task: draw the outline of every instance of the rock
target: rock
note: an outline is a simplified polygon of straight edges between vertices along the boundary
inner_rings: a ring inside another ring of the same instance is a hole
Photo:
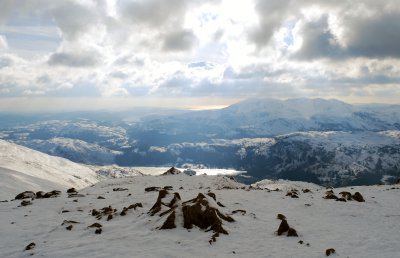
[[[339,198],[337,199],[336,200],[336,201],[347,202],[345,198]]]
[[[113,191],[128,191],[128,189],[126,188],[113,188]]]
[[[174,209],[167,218],[163,224],[160,228],[161,229],[171,229],[176,228],[175,221],[175,217],[176,217]]]
[[[45,194],[43,191],[39,191],[37,192],[36,193],[36,198],[39,199],[43,198]]]
[[[288,222],[286,220],[282,220],[279,227],[277,231],[278,236],[279,236],[286,232],[290,229]]]
[[[142,203],[136,203],[131,205],[126,209],[132,209],[136,210],[137,207],[143,208],[143,207]]]
[[[232,214],[235,214],[240,212],[243,216],[244,214],[245,216],[246,212],[247,211],[239,209],[237,210],[232,211]]]
[[[302,189],[303,194],[304,193],[308,193],[312,191],[309,189]]]
[[[398,178],[395,183],[396,184],[400,184],[400,178]]]
[[[331,189],[330,191],[328,191],[326,192],[326,196],[322,198],[327,199],[332,199],[337,200],[338,198],[333,192]]]
[[[99,223],[94,223],[91,225],[87,227],[94,228],[92,227],[100,228],[103,226]]]
[[[95,234],[101,234],[102,232],[102,228],[98,228],[95,230]]]
[[[32,205],[32,202],[30,201],[24,200],[21,202],[21,206],[25,206]]]
[[[71,220],[64,220],[62,224],[60,225],[69,224],[75,224],[79,223],[79,222]]]
[[[70,225],[66,227],[66,231],[67,230],[71,231],[73,227],[73,225]]]
[[[34,192],[30,191],[27,191],[23,192],[19,194],[14,198],[17,200],[25,199],[29,198],[32,199],[36,197],[36,194]]]
[[[286,216],[282,214],[278,214],[277,217],[277,219],[282,220],[286,220]]]
[[[61,213],[67,213],[71,211],[68,210],[62,210]]]
[[[338,194],[340,195],[347,200],[352,200],[352,195],[351,193],[346,191],[343,191]]]
[[[163,189],[166,190],[173,190],[173,187],[171,186],[164,186]]]
[[[111,220],[112,218],[113,220],[113,215],[111,214],[109,214],[107,218],[107,221]]]
[[[163,175],[176,175],[182,173],[181,171],[173,167],[171,167],[171,168],[162,174]]]
[[[326,250],[326,256],[330,256],[330,255],[335,253],[335,249],[331,248],[327,249]]]
[[[145,192],[158,191],[162,188],[159,187],[147,187],[146,189],[145,187]]]
[[[77,190],[74,188],[69,188],[67,191],[67,193],[77,193]]]
[[[293,228],[289,228],[288,231],[287,236],[290,237],[298,237],[298,235],[295,229]]]
[[[99,196],[98,195],[97,199],[107,199],[105,197]]]
[[[362,195],[360,194],[362,193],[356,192],[352,195],[352,197],[353,199],[359,202],[365,202],[365,201]]]
[[[36,244],[33,242],[31,243],[25,247],[25,250],[33,250],[31,249],[35,248]]]
[[[43,196],[43,198],[54,198],[58,197],[61,193],[61,191],[55,190],[53,190],[53,191],[45,193]]]

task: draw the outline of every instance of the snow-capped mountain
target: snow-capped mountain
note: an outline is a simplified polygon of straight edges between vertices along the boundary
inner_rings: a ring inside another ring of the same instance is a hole
[[[188,143],[172,144],[165,147],[158,147],[152,146],[147,149],[132,149],[130,153],[125,152],[123,156],[117,157],[117,161],[126,165],[130,165],[129,161],[142,162],[142,164],[162,165],[166,163],[177,166],[182,166],[188,163],[210,167],[228,167],[247,171],[247,175],[260,179],[265,178],[282,178],[297,180],[309,181],[322,184],[339,185],[373,184],[378,183],[384,178],[400,176],[400,131],[368,132],[304,132],[282,135],[271,138],[249,138],[230,140],[215,140],[210,143]]]
[[[388,258],[397,257],[400,251],[399,243],[398,200],[400,185],[367,186],[326,190],[319,186],[302,182],[278,181],[263,181],[249,187],[235,182],[223,176],[190,176],[181,174],[162,176],[140,176],[129,178],[105,180],[81,190],[76,197],[70,199],[65,191],[55,198],[29,200],[28,206],[21,206],[21,199],[0,203],[0,231],[5,237],[0,237],[0,249],[2,257],[131,257],[274,257],[278,258],[295,257],[326,257],[328,250],[332,257],[374,257]]]
[[[50,191],[56,189],[60,190],[72,187],[79,189],[95,183],[99,181],[98,177],[95,172],[87,167],[72,162],[63,158],[55,157],[2,140],[0,140],[0,195],[4,198],[10,198],[16,194],[24,190],[37,191]]]

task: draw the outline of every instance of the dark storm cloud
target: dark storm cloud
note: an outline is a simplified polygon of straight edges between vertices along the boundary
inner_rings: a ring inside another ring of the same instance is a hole
[[[294,54],[294,57],[299,59],[308,60],[327,57],[336,58],[340,57],[344,55],[344,51],[338,46],[338,42],[328,26],[328,17],[324,16],[318,20],[307,23],[301,28],[300,33],[303,39],[302,45],[301,49]]]
[[[268,44],[276,29],[280,27],[283,20],[286,16],[289,11],[289,7],[291,3],[291,0],[266,0],[268,1],[258,0],[256,6],[256,10],[259,16],[259,22],[260,24],[249,33],[249,37],[251,41],[255,43],[258,47],[262,47]]]
[[[374,58],[393,57],[400,58],[400,12],[394,13],[382,13],[382,14],[370,17],[355,17],[346,21],[348,28],[348,47],[347,51],[350,56],[361,56]]]
[[[73,53],[72,53],[61,52],[59,53],[55,53],[51,55],[47,63],[51,66],[57,66],[78,67],[91,67],[95,66],[100,62],[99,58],[99,54],[96,52]]]

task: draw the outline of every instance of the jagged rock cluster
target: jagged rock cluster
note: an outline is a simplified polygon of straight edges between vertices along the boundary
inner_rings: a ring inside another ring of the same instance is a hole
[[[163,223],[159,228],[160,230],[165,229],[172,229],[177,227],[178,217],[183,219],[182,223],[184,228],[190,229],[196,226],[202,230],[211,231],[215,234],[211,235],[210,243],[215,242],[217,237],[221,234],[228,234],[227,230],[223,228],[223,221],[232,222],[235,220],[234,219],[220,210],[222,204],[216,201],[216,195],[210,192],[206,194],[199,193],[196,198],[183,202],[178,192],[172,193],[165,189],[161,189],[159,193],[158,197],[155,203],[148,213],[152,216],[157,215],[165,219]]]
[[[365,200],[360,192],[356,192],[353,194],[349,193],[351,192],[343,191],[338,194],[342,196],[340,198],[335,195],[333,191],[334,190],[329,190],[325,193],[326,195],[326,196],[322,198],[327,199],[332,199],[338,201],[345,202],[355,200],[353,201],[361,202],[365,202]]]

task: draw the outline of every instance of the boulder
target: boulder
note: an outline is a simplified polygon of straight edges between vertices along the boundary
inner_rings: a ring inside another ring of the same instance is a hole
[[[17,200],[25,199],[29,198],[32,199],[36,197],[36,194],[32,191],[26,191],[24,192],[23,192],[19,194],[14,198]]]

